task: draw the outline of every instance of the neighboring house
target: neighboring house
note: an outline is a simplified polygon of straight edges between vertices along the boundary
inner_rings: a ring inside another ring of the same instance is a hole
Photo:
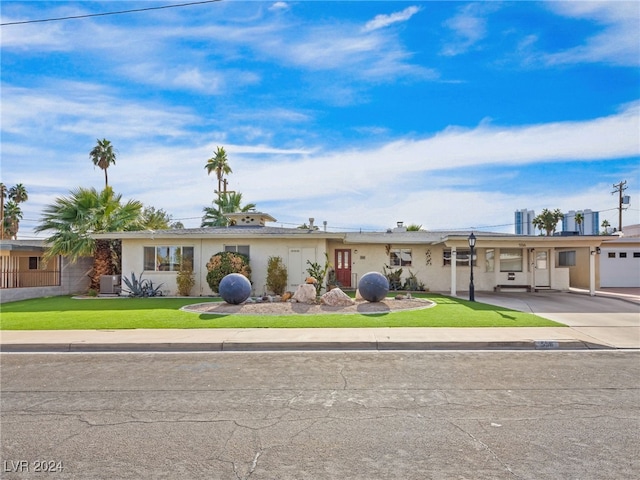
[[[212,256],[221,251],[234,251],[247,254],[250,258],[254,294],[266,293],[267,258],[280,256],[288,269],[288,290],[294,290],[307,276],[308,261],[324,264],[326,254],[334,269],[340,285],[347,289],[355,289],[361,276],[370,271],[379,272],[402,269],[403,282],[411,275],[428,290],[454,294],[469,288],[470,264],[469,232],[409,232],[399,226],[386,232],[364,233],[357,232],[337,233],[314,229],[313,225],[308,229],[270,227],[265,224],[276,220],[272,217],[258,212],[228,215],[236,222],[236,226],[155,231],[139,231],[96,234],[95,238],[122,240],[122,271],[125,276],[142,274],[157,285],[162,282],[164,293],[174,295],[177,291],[176,276],[179,269],[179,258],[193,259],[195,282],[191,295],[203,296],[212,294],[206,280],[206,264]],[[474,284],[477,291],[490,291],[497,288],[548,289],[568,290],[570,286],[588,288],[594,295],[599,275],[596,253],[608,236],[530,236],[474,232],[477,242],[474,251]]]
[[[603,244],[600,257],[601,287],[640,287],[640,225],[633,225],[623,228],[622,236],[616,235],[612,235],[610,240]]]
[[[88,273],[92,267],[92,258],[84,258],[75,263],[70,263],[66,258],[58,256],[47,261],[43,259],[45,249],[43,241],[3,240],[0,243],[0,303],[47,296],[63,295],[75,293],[86,292],[89,285]]]

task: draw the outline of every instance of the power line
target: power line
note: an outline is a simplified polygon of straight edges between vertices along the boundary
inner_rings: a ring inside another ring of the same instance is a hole
[[[143,12],[155,10],[184,7],[219,2],[223,0],[203,0],[201,1],[193,2],[160,6],[126,10],[91,14],[41,19],[20,21],[1,23],[0,26],[21,25],[27,24],[60,21],[75,19],[81,19],[95,17]]]

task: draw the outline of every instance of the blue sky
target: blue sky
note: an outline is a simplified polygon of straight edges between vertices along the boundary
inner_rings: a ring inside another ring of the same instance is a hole
[[[22,182],[29,191],[19,238],[30,238],[44,206],[78,186],[103,188],[105,175],[88,158],[98,138],[109,138],[118,151],[117,164],[109,169],[109,182],[117,192],[166,211],[189,227],[199,227],[203,207],[211,204],[217,183],[203,168],[218,146],[225,146],[230,164],[229,188],[243,193],[243,199],[278,219],[277,225],[298,226],[312,217],[334,230],[382,230],[400,221],[422,225],[426,229],[474,229],[512,233],[515,209],[596,210],[617,227],[617,197],[611,194],[613,184],[626,179],[632,204],[624,214],[624,224],[640,223],[640,4],[636,2],[300,2],[226,1],[133,13],[24,24],[8,23],[164,6],[183,2],[80,2],[2,1],[0,30],[2,73],[2,182],[9,186]]]

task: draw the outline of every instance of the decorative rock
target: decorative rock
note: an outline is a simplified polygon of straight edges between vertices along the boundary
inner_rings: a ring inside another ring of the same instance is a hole
[[[312,284],[300,284],[297,288],[296,292],[292,295],[292,301],[302,303],[308,303],[312,304],[315,303],[316,297],[316,287]]]
[[[362,276],[358,285],[358,290],[364,299],[370,302],[379,302],[384,299],[389,291],[389,281],[385,276],[378,272],[368,272]]]
[[[245,302],[249,297],[251,293],[251,284],[245,276],[237,273],[232,273],[225,276],[220,282],[218,290],[220,295],[227,303],[236,305]]]
[[[292,298],[293,294],[292,292],[288,291],[282,295],[281,301],[284,302],[286,302],[290,300]]]
[[[321,296],[321,303],[331,306],[352,306],[356,302],[352,299],[339,288],[334,288]]]
[[[319,282],[313,277],[307,277],[305,281],[306,284],[311,284],[315,285]]]

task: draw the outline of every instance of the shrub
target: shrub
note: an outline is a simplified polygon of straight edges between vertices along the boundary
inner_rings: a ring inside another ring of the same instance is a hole
[[[282,295],[285,291],[287,284],[287,279],[288,277],[286,267],[284,266],[282,258],[277,256],[277,257],[268,257],[267,278],[266,283],[268,288],[276,295]]]
[[[182,261],[180,265],[180,269],[178,270],[177,277],[178,294],[182,296],[189,296],[192,288],[195,284],[195,279],[193,271],[193,265],[191,261]]]
[[[306,270],[309,275],[317,280],[317,282],[315,286],[317,295],[320,295],[323,285],[324,280],[327,273],[332,267],[331,263],[329,261],[328,255],[329,254],[325,253],[325,262],[324,266],[323,266],[316,262],[311,262],[307,260],[307,264],[311,266]]]
[[[248,278],[251,282],[251,269],[249,265],[249,258],[245,255],[238,253],[237,252],[220,252],[212,256],[206,265],[208,272],[206,279],[212,291],[218,292],[220,281],[227,275],[231,273],[239,273]]]

